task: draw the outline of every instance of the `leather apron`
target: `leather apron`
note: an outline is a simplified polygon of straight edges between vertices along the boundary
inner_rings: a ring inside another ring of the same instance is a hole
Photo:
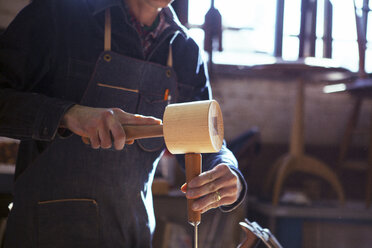
[[[73,135],[68,138],[57,137],[36,160],[16,179],[14,193],[14,204],[9,216],[5,241],[5,248],[23,247],[58,248],[82,248],[151,247],[151,240],[155,225],[151,187],[157,162],[165,146],[162,138],[157,138],[137,141],[132,145],[128,145],[121,151],[110,149],[94,149],[84,144],[79,136]],[[106,12],[105,37],[105,51],[101,53],[96,63],[94,72],[80,103],[86,106],[106,108],[118,107],[129,113],[137,113],[162,118],[164,110],[170,99],[175,93],[177,84],[175,73],[171,66],[172,62],[171,45],[168,57],[168,66],[148,62],[121,55],[111,51],[111,35],[110,12]]]

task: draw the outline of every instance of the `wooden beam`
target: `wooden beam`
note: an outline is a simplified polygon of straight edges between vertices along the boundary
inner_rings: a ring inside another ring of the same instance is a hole
[[[333,15],[333,8],[332,4],[329,0],[325,0],[324,3],[324,25],[323,44],[323,57],[326,58],[331,58],[332,56],[332,40],[333,42],[332,35]]]
[[[277,0],[276,20],[275,29],[275,37],[274,52],[274,56],[278,57],[282,57],[283,39],[283,33],[284,13],[284,0]]]

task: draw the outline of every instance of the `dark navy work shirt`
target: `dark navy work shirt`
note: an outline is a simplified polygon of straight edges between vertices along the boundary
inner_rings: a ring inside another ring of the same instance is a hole
[[[172,43],[174,61],[173,66],[176,72],[178,81],[178,93],[176,97],[178,102],[211,99],[211,93],[208,79],[198,46],[189,36],[174,14],[172,8],[166,8],[162,10],[170,25],[163,31],[152,45],[151,53],[145,57],[138,32],[129,22],[125,12],[124,0],[34,0],[30,5],[23,9],[0,37],[0,135],[21,140],[18,157],[16,171],[16,177],[43,151],[58,134],[59,124],[66,110],[79,102],[93,72],[96,61],[104,46],[104,13],[106,8],[111,7],[112,35],[112,50],[117,53],[138,59],[165,65],[170,43]],[[204,169],[209,169],[220,163],[226,163],[238,173],[243,183],[245,182],[238,169],[236,159],[224,145],[222,149],[218,154],[208,154],[202,161],[209,166]],[[240,200],[236,203],[240,203],[246,192],[246,184]],[[177,38],[172,40],[178,32]]]

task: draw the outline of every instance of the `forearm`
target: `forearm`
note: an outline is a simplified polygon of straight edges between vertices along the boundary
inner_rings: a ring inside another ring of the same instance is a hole
[[[4,136],[19,139],[31,139],[48,141],[53,140],[58,130],[60,121],[67,109],[75,103],[45,96],[41,94],[27,92],[23,92],[8,88],[4,88],[0,90],[0,136]]]
[[[197,177],[187,184],[187,190],[186,197],[189,199],[196,199],[197,205],[192,207],[196,211],[204,212],[211,208],[220,207],[222,211],[230,211],[237,207],[244,200],[247,190],[247,185],[244,178],[239,170],[237,161],[232,152],[228,150],[224,144],[221,150],[217,153],[207,154],[203,154],[203,172]],[[177,57],[189,57],[190,61],[187,63],[182,60],[182,64],[175,61],[175,68],[178,73],[179,83],[179,102],[206,100],[212,99],[212,97],[206,66],[200,55],[200,50],[192,40],[188,40],[188,45],[185,50],[184,47],[177,49],[177,41],[173,45],[176,51],[183,51]],[[177,158],[184,167],[184,160],[183,156],[178,155]],[[181,189],[186,193],[186,185]],[[184,64],[190,65],[185,69]]]

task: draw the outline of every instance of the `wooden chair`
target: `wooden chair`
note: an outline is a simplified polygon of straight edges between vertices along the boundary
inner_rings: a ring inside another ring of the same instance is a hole
[[[314,58],[315,54],[316,36],[316,24],[317,8],[316,1],[306,0],[301,0],[301,19],[299,39],[299,59],[293,62],[277,61],[271,65],[255,66],[254,71],[260,70],[264,71],[268,74],[275,72],[280,72],[277,78],[286,79],[295,84],[296,90],[296,98],[289,144],[289,151],[278,159],[269,169],[264,185],[264,194],[272,193],[272,205],[278,205],[280,196],[284,184],[288,177],[298,172],[312,175],[322,179],[328,183],[336,193],[340,203],[343,204],[344,200],[344,192],[341,184],[335,172],[326,164],[322,161],[308,154],[305,154],[304,147],[304,131],[305,127],[304,114],[305,92],[307,84],[321,82],[328,80],[332,81],[337,80],[342,80],[350,76],[350,71],[340,67],[331,60],[326,58]],[[330,31],[329,20],[329,14],[324,16],[326,24],[326,33]],[[326,51],[325,56],[330,58],[329,40],[324,45]]]
[[[366,36],[368,11],[370,11],[368,7],[368,0],[364,0],[363,14],[359,15],[356,5],[354,0],[354,4],[356,23],[358,47],[359,59],[359,68],[357,77],[353,82],[344,84],[329,85],[324,88],[325,93],[347,92],[353,97],[354,105],[350,114],[340,146],[338,161],[340,173],[345,169],[349,169],[362,171],[366,171],[366,204],[367,208],[370,207],[372,200],[372,112],[371,115],[371,122],[370,127],[367,133],[369,133],[368,139],[369,139],[368,155],[366,159],[361,161],[356,161],[348,160],[348,153],[351,147],[353,136],[357,133],[361,133],[357,129],[358,120],[360,115],[360,110],[364,100],[372,98],[372,76],[366,73],[365,66],[366,42],[367,44]]]
[[[254,66],[252,70],[266,74],[280,73],[276,78],[286,79],[290,82],[294,82],[296,89],[296,98],[289,144],[289,151],[278,159],[269,169],[264,185],[264,193],[267,194],[272,190],[272,204],[277,206],[283,186],[290,175],[299,172],[312,175],[321,178],[330,184],[336,193],[341,204],[345,203],[344,192],[341,184],[336,174],[325,163],[310,155],[305,154],[304,147],[304,130],[305,125],[304,121],[305,85],[311,83],[322,82],[326,79],[339,78],[343,78],[349,74],[348,70],[333,65],[332,61],[328,59],[314,59],[307,58],[292,62],[288,62],[278,61],[272,64],[260,65]]]

